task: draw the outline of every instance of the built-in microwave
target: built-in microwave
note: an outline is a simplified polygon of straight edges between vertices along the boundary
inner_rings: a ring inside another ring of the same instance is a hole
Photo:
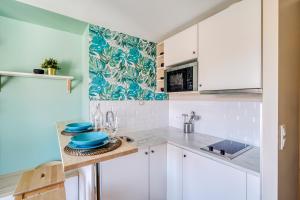
[[[168,92],[180,92],[197,91],[198,89],[198,64],[196,61],[192,61],[194,62],[191,62],[175,66],[167,68],[165,71],[164,77],[165,81],[165,91]]]

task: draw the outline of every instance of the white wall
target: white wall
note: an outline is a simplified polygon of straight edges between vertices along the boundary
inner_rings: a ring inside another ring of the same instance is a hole
[[[90,110],[92,114],[96,108],[96,104],[99,102],[101,111],[104,115],[108,110],[112,110],[117,112],[119,123],[119,130],[124,131],[135,131],[146,130],[155,128],[168,127],[168,101],[91,101],[90,104]]]
[[[262,200],[278,200],[278,76],[279,78],[278,69],[278,20],[279,4],[278,0],[263,0],[263,71],[263,86],[264,90],[263,95],[263,116],[262,137],[261,162],[262,190]]]
[[[251,101],[247,102],[241,101],[217,101],[209,100],[211,101],[188,100],[169,100],[169,125],[174,127],[181,128],[183,127],[183,119],[182,114],[185,113],[189,114],[191,111],[195,111],[201,117],[200,121],[195,121],[195,132],[197,132],[212,135],[218,137],[232,139],[238,141],[245,142],[256,146],[260,146],[261,106],[261,102],[255,102]]]

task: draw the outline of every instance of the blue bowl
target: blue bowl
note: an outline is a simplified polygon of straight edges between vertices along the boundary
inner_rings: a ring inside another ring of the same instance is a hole
[[[66,125],[66,129],[69,131],[80,131],[85,130],[93,126],[92,125],[90,122],[80,122],[78,123],[71,123]]]
[[[101,132],[91,132],[87,133],[82,133],[78,135],[72,137],[71,140],[73,144],[84,146],[90,146],[99,144],[104,141],[109,139],[107,138],[109,138],[107,133]]]

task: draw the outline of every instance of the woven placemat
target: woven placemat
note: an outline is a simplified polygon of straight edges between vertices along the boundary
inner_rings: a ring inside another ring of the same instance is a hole
[[[66,154],[74,156],[90,156],[97,155],[109,152],[114,150],[121,146],[122,142],[119,138],[116,138],[111,141],[111,142],[104,146],[94,149],[87,150],[83,150],[73,149],[67,146],[65,146],[64,151]]]

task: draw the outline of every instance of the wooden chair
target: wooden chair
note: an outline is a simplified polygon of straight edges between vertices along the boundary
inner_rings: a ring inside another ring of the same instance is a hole
[[[63,169],[61,163],[49,164],[42,165],[32,170],[23,173],[17,185],[14,195],[16,200],[65,200],[66,198],[64,184],[65,179]]]

